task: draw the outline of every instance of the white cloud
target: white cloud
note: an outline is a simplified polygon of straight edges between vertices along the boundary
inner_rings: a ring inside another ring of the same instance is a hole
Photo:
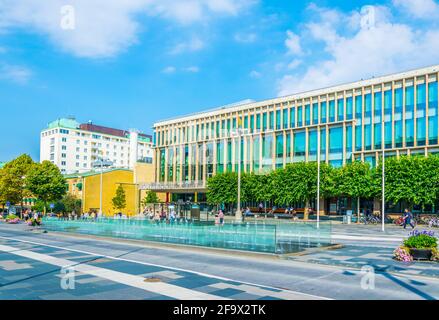
[[[183,71],[191,73],[198,73],[200,71],[199,67],[195,66],[189,66],[191,67],[187,67],[183,69]]]
[[[13,0],[0,0],[0,32],[12,31],[18,28],[28,32],[34,32],[47,36],[54,45],[65,51],[77,56],[91,58],[112,57],[122,52],[138,41],[138,35],[143,29],[139,18],[150,16],[166,19],[174,23],[188,24],[207,20],[218,15],[223,16],[236,15],[254,2],[247,0],[137,0],[73,0],[69,1],[75,10],[75,20],[76,24],[74,30],[65,30],[60,27],[62,17],[61,8],[66,4],[66,0],[29,0],[25,1]]]
[[[27,83],[28,83],[32,76],[32,71],[26,67],[17,65],[12,65],[6,64],[1,66],[0,67],[0,79],[11,81],[15,83],[23,85]]]
[[[401,9],[405,11],[410,15],[416,18],[427,19],[437,19],[439,16],[439,6],[437,2],[433,0],[393,0],[393,4]]]
[[[315,50],[321,51],[318,43],[323,43],[324,50],[328,57],[315,61],[306,62],[307,67],[297,72],[288,72],[278,81],[278,95],[285,95],[362,79],[438,63],[439,59],[439,29],[429,28],[425,30],[413,25],[392,22],[390,13],[391,8],[381,7],[374,7],[372,25],[363,24],[359,22],[351,24],[353,30],[346,32],[345,21],[352,21],[353,17],[361,18],[359,12],[344,13],[340,12],[331,14],[340,17],[329,21],[322,18],[326,11],[320,8],[320,21],[312,21],[306,25],[304,31],[311,36],[307,40],[315,42]]]
[[[293,70],[295,69],[302,64],[302,60],[298,59],[294,59],[293,61],[289,63],[287,67],[289,70]]]
[[[162,71],[162,73],[169,74],[175,73],[176,72],[176,68],[173,66],[169,66],[165,68]]]
[[[204,48],[205,45],[203,41],[197,37],[192,37],[189,41],[183,42],[181,42],[175,45],[169,52],[171,54],[175,54],[173,55],[180,54],[186,52],[191,52],[198,51]]]
[[[252,43],[256,41],[257,37],[258,36],[254,33],[237,33],[234,35],[234,39],[236,42],[243,43]]]
[[[285,46],[287,47],[288,51],[290,54],[299,55],[302,53],[302,50],[300,42],[300,37],[292,31],[289,30],[285,33],[287,33],[287,38],[285,41]]]
[[[251,71],[249,75],[251,78],[258,79],[262,77],[262,74],[259,72],[255,70],[254,70],[252,71]]]

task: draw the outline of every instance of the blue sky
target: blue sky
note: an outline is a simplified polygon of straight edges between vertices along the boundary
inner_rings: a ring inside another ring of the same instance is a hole
[[[341,1],[257,0],[55,0],[0,0],[0,108],[1,112],[0,161],[7,161],[22,153],[30,153],[37,161],[39,157],[39,133],[52,119],[72,115],[84,122],[91,120],[98,124],[126,129],[134,127],[151,134],[154,121],[248,99],[259,100],[439,63],[439,3],[434,0]]]

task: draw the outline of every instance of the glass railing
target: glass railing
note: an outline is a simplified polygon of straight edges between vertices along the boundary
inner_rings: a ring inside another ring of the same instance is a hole
[[[117,238],[133,239],[168,243],[198,246],[279,254],[298,252],[308,248],[329,245],[331,241],[331,222],[321,222],[318,229],[316,222],[292,222],[266,223],[262,222],[228,223],[221,225],[216,225],[213,221],[209,222],[181,220],[172,222],[141,219],[110,219],[106,218],[94,220],[60,220],[56,218],[43,218],[43,228],[49,231],[67,232]]]

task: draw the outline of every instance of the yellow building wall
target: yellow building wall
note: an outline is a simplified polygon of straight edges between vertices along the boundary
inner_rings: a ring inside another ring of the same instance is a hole
[[[135,167],[134,174],[134,183],[138,184],[147,183],[151,183],[155,182],[155,173],[154,164],[141,163],[137,163]],[[138,201],[140,207],[140,211],[143,211],[145,208],[141,203],[146,196],[149,190],[139,190]],[[166,193],[156,193],[161,202],[166,202]]]
[[[102,202],[103,210],[103,214],[107,216],[112,216],[120,211],[113,208],[112,199],[115,197],[118,186],[121,185],[124,189],[126,197],[126,208],[121,210],[122,213],[129,216],[136,215],[136,188],[133,184],[133,172],[129,170],[112,170],[114,171],[104,172],[103,177]],[[83,212],[88,212],[92,211],[99,212],[100,202],[100,174],[84,177],[83,193]]]

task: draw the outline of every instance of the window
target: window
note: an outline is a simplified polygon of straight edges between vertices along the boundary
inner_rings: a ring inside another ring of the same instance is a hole
[[[352,120],[353,118],[353,99],[352,97],[348,97],[347,99],[346,97],[346,119],[348,120]]]
[[[372,95],[373,94],[369,93],[365,95],[364,100],[364,149],[367,150],[371,150],[372,148],[372,123],[371,125],[372,117]]]
[[[66,158],[66,154],[64,153],[62,153],[61,156],[62,158]]]
[[[295,108],[291,107],[293,108],[290,108],[290,126],[291,128],[295,128]]]
[[[63,160],[61,163],[62,166],[65,166],[66,164],[65,160],[64,162]]]
[[[333,100],[329,102],[329,122],[335,122],[335,101]]]
[[[325,102],[321,102],[321,107],[320,105],[321,111],[320,110],[321,116],[321,123],[323,124],[327,122],[326,120],[327,110],[327,103]]]
[[[302,131],[303,132],[295,132],[294,135],[294,156],[293,161],[296,162],[304,161],[305,160],[306,148],[306,132]]]
[[[432,82],[428,84],[428,112],[429,116],[428,125],[428,136],[429,144],[438,144],[438,82]]]
[[[384,136],[385,142],[384,140],[385,148],[387,149],[392,148],[392,99],[393,101],[392,94],[392,90],[388,90],[384,92]]]
[[[405,88],[405,137],[406,147],[410,147],[414,146],[414,93],[414,86],[410,86]]]
[[[374,121],[373,119],[374,125],[374,145],[375,149],[381,149],[382,147],[382,94],[381,92],[377,92],[375,93],[374,94]]]
[[[287,129],[289,127],[288,118],[288,109],[284,109],[283,112],[283,129]]]
[[[426,84],[417,85],[417,96],[416,103],[417,101],[416,118],[416,137],[417,135],[416,142],[417,146],[424,146],[426,143]]]
[[[395,102],[394,103],[394,130],[395,138],[394,136],[395,143],[395,147],[398,148],[402,147],[403,137],[402,111],[403,103],[403,93],[402,88],[396,88],[394,94],[394,98]]]
[[[310,130],[308,133],[308,161],[317,161],[317,153],[318,147],[317,130]]]
[[[318,124],[318,104],[316,103],[314,103],[312,109],[313,119],[312,123],[314,124]]]
[[[62,150],[67,150],[67,148],[64,144],[62,147]]]
[[[343,127],[334,127],[329,129],[329,162],[332,166],[337,167],[341,166],[343,163]]]
[[[283,151],[284,147],[283,138],[283,134],[279,134],[277,135],[276,136],[276,168],[279,168],[283,166]]]
[[[311,109],[310,105],[306,105],[305,108],[305,125],[310,125],[311,123]]]
[[[297,126],[300,127],[302,126],[303,122],[303,113],[302,109],[303,110],[302,106],[298,106],[297,109]]]
[[[62,140],[62,142],[67,142],[67,138],[63,137]]]
[[[343,121],[344,119],[344,99],[338,99],[337,104],[337,120],[339,121]]]

